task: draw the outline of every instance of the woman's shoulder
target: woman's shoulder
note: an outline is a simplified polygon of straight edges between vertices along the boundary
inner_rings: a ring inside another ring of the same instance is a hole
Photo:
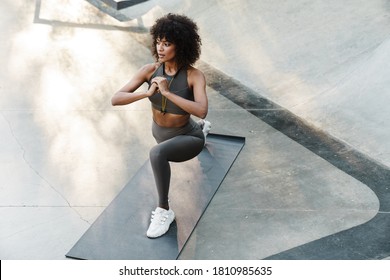
[[[158,69],[161,64],[157,62],[153,63],[150,63],[145,65],[141,67],[140,71],[147,73],[153,72],[151,73],[153,73]]]
[[[196,80],[200,79],[204,80],[205,78],[205,77],[202,71],[192,66],[188,66],[187,71],[188,78],[191,80]]]
[[[146,79],[147,80],[149,80],[151,77],[159,67],[161,64],[157,62],[155,63],[150,63],[145,65],[141,67],[139,71]]]

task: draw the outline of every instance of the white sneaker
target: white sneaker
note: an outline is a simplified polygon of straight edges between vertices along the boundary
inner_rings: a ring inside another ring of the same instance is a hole
[[[156,238],[160,236],[161,236],[167,232],[171,224],[175,218],[175,214],[174,213],[171,209],[168,210],[158,207],[152,212],[151,221],[151,223],[148,230],[147,231],[147,237],[152,238]]]
[[[211,123],[209,121],[202,119],[198,121],[198,123],[201,127],[205,138],[205,140],[208,134],[211,129]]]

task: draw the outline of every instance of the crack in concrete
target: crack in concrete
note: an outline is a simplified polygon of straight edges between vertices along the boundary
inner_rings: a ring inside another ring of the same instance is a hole
[[[64,217],[66,216],[64,215],[60,215],[60,216],[47,220],[43,222],[38,223],[31,225],[5,236],[1,237],[0,236],[0,240],[3,240],[11,238],[21,233],[29,231],[42,226],[59,220]]]
[[[64,200],[69,207],[70,208],[79,216],[79,218],[89,224],[91,224],[88,220],[84,219],[80,213],[75,209],[74,208],[63,194],[58,190],[45,178],[40,174],[38,170],[35,169],[31,163],[27,160],[26,155],[26,151],[23,146],[22,144],[16,135],[11,124],[10,120],[5,116],[4,112],[0,112],[1,115],[8,125],[11,134],[14,139],[19,147],[22,153],[22,158],[23,160],[29,168],[31,170],[41,179],[55,192]]]

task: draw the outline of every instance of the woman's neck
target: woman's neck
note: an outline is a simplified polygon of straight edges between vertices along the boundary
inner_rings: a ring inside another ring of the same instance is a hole
[[[164,65],[164,70],[166,74],[170,75],[174,75],[178,71],[178,67],[176,63],[174,62],[165,62]]]

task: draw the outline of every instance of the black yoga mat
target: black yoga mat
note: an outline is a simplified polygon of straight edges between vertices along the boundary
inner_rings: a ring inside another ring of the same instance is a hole
[[[213,134],[208,134],[207,143],[202,152],[194,159],[181,163],[171,163],[172,174],[169,198],[171,207],[176,215],[176,220],[172,223],[168,233],[156,239],[150,239],[146,237],[146,232],[150,222],[150,215],[157,205],[157,193],[149,160],[145,163],[117,196],[91,226],[87,231],[66,255],[68,258],[98,260],[117,260],[176,259],[226,175],[245,143],[245,138],[241,137]]]

